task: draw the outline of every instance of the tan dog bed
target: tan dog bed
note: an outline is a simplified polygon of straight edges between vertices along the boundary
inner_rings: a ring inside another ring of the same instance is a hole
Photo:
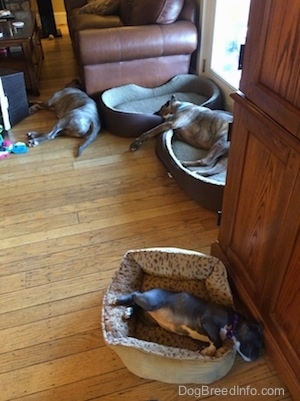
[[[148,326],[141,322],[134,316],[128,320],[121,319],[126,307],[113,305],[114,299],[119,296],[137,290],[144,291],[148,289],[158,287],[171,290],[185,291],[221,304],[232,306],[233,302],[225,268],[221,261],[214,257],[200,253],[176,248],[155,248],[127,251],[103,299],[102,318],[102,328],[105,341],[120,357],[128,369],[133,373],[144,378],[179,384],[196,383],[208,384],[217,380],[226,375],[233,365],[235,357],[235,349],[231,340],[226,340],[214,357],[202,356],[199,351],[196,342],[189,338],[170,333],[157,326]]]

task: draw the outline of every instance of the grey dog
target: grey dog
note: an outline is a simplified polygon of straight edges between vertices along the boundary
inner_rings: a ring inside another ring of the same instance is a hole
[[[170,100],[156,113],[164,119],[164,122],[140,135],[130,146],[131,151],[136,151],[144,141],[157,136],[170,129],[173,129],[177,136],[183,141],[194,147],[206,150],[208,151],[205,157],[199,160],[193,161],[182,161],[182,164],[187,167],[194,166],[209,166],[216,162],[219,158],[228,154],[229,144],[227,138],[229,126],[233,119],[231,114],[221,110],[210,110],[209,108],[200,106],[187,102],[179,102],[173,94]]]
[[[65,88],[57,92],[46,102],[39,102],[32,105],[29,110],[31,114],[42,109],[54,110],[59,119],[52,129],[47,133],[27,132],[29,146],[33,147],[50,140],[54,139],[60,134],[76,137],[82,137],[86,139],[78,149],[77,156],[80,156],[84,149],[95,140],[101,128],[98,110],[95,101],[88,96],[85,92],[78,88],[74,87],[65,87]]]
[[[259,356],[260,350],[263,345],[263,340],[262,336],[263,328],[261,324],[247,319],[233,310],[232,308],[217,304],[197,297],[189,293],[168,291],[160,288],[154,288],[144,292],[137,291],[119,297],[113,301],[113,305],[122,305],[128,307],[122,318],[129,319],[137,307],[146,313],[146,316],[150,316],[151,320],[163,328],[175,334],[188,336],[198,341],[209,344],[202,349],[201,354],[209,356],[214,356],[217,349],[221,346],[223,341],[226,337],[232,339],[236,347],[236,349],[245,361],[255,361]]]

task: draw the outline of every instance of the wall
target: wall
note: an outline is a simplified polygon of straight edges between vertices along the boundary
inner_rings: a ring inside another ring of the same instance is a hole
[[[52,5],[54,13],[55,21],[57,26],[61,24],[66,24],[66,16],[64,4],[64,0],[52,0]]]
[[[54,13],[58,12],[57,13],[65,12],[64,4],[64,0],[52,0],[52,4],[54,12]]]

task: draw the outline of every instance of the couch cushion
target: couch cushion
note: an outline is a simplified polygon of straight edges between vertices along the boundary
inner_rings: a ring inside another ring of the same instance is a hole
[[[130,25],[164,24],[168,24],[172,23],[176,21],[182,9],[185,0],[121,0],[121,17],[124,23]]]
[[[71,10],[73,11],[69,13],[69,24],[72,32],[89,29],[101,29],[105,28],[118,27],[123,25],[123,24],[118,15],[109,15],[103,16],[95,14],[80,13],[80,8]]]
[[[118,11],[120,4],[120,0],[94,0],[87,2],[89,3],[80,8],[79,13],[95,14],[100,15],[110,15],[114,14]]]

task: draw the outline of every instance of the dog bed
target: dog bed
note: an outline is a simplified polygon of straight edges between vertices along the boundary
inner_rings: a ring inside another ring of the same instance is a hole
[[[161,117],[155,114],[170,98],[173,93],[179,101],[187,101],[214,109],[223,109],[223,100],[220,90],[214,82],[205,77],[189,74],[183,74],[176,76],[162,86],[154,88],[146,88],[133,84],[129,84],[114,88],[104,91],[100,97],[100,108],[104,123],[107,129],[112,133],[120,136],[129,137],[135,137],[159,124],[163,121]]]
[[[212,210],[219,211],[222,207],[222,201],[226,178],[227,157],[223,158],[217,163],[221,165],[221,173],[210,175],[209,170],[201,169],[197,167],[185,167],[181,164],[181,160],[197,160],[205,157],[207,151],[195,148],[177,139],[176,135],[174,134],[173,130],[169,130],[157,138],[156,147],[156,152],[159,158],[170,174],[176,181],[182,190],[187,193],[190,197],[198,202],[203,206]]]
[[[234,363],[235,355],[235,348],[231,340],[227,339],[214,357],[202,356],[194,340],[168,332],[157,326],[147,326],[134,316],[127,320],[121,319],[125,310],[125,306],[114,306],[113,301],[119,296],[137,290],[144,291],[148,289],[157,287],[170,290],[185,291],[214,302],[232,306],[233,302],[231,291],[228,283],[226,270],[221,261],[214,257],[197,252],[176,248],[150,248],[128,251],[124,256],[103,299],[102,314],[102,327],[105,343],[118,354],[127,368],[133,373],[143,378],[178,384],[199,383],[207,384],[216,381],[228,373]]]

